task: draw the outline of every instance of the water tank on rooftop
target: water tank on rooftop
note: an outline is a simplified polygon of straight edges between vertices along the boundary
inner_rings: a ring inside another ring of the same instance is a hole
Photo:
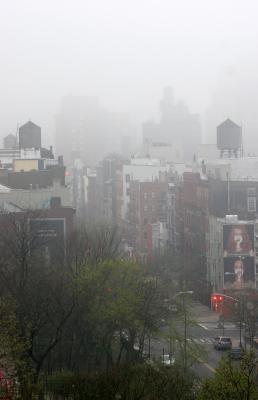
[[[225,154],[229,157],[233,156],[238,157],[242,155],[242,128],[238,125],[229,119],[225,121],[217,127],[217,146],[221,153],[221,159]]]
[[[27,149],[32,148],[40,149],[41,147],[41,128],[29,120],[28,122],[19,128],[19,147],[23,149]]]

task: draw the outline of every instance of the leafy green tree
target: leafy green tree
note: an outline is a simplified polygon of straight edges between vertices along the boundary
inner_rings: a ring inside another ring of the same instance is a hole
[[[28,366],[26,350],[27,344],[25,340],[21,336],[15,312],[15,304],[12,298],[0,298],[0,366],[3,377],[0,386],[4,395],[9,398],[7,394],[14,396],[18,399],[28,400],[34,398],[33,396],[39,393],[40,387],[34,383],[34,371]]]
[[[217,369],[213,378],[207,379],[202,383],[197,398],[199,400],[206,400],[207,398],[211,400],[258,400],[257,373],[257,363],[255,359],[255,355],[252,353],[247,353],[242,361],[240,366],[235,366],[229,358],[223,359]]]
[[[182,365],[188,373],[192,365],[205,360],[207,356],[204,346],[198,344],[194,341],[190,341],[191,330],[199,324],[196,322],[190,294],[178,295],[174,300],[177,308],[177,312],[170,312],[167,318],[168,324],[168,330],[161,335],[168,340],[171,354],[176,357],[177,363]]]
[[[89,264],[81,268],[80,272],[74,282],[77,299],[76,309],[78,313],[72,319],[66,330],[67,336],[67,342],[71,344],[66,349],[66,354],[69,358],[74,360],[72,368],[81,368],[85,362],[89,369],[103,367],[110,368],[125,361],[134,363],[143,351],[144,343],[147,336],[158,331],[160,316],[160,300],[156,281],[146,277],[144,272],[139,265],[126,261],[120,260],[114,261],[110,260],[96,265]],[[139,351],[134,350],[136,339],[139,345]]]
[[[125,400],[194,400],[194,380],[190,377],[185,378],[182,371],[177,367],[173,367],[168,369],[164,367],[150,366],[145,364],[139,365],[122,365],[118,368],[114,368],[107,373],[99,372],[95,374],[82,374],[58,373],[50,378],[48,382],[48,392],[53,396],[62,396],[63,399],[79,400],[103,400],[112,400],[116,399]]]
[[[2,216],[0,234],[0,248],[1,252],[0,263],[1,291],[3,296],[12,298],[14,303],[14,311],[19,333],[24,343],[28,368],[34,369],[34,377],[36,381],[43,368],[47,366],[47,361],[51,353],[61,338],[63,329],[73,310],[73,297],[70,288],[70,282],[69,271],[51,263],[46,263],[41,251],[37,235],[30,230],[28,222],[30,217],[36,217],[28,212],[17,216],[12,214]]]

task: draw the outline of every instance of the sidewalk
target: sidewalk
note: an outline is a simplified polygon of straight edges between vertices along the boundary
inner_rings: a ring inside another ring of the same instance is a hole
[[[192,309],[193,315],[197,321],[198,324],[203,325],[210,329],[218,328],[220,329],[218,326],[219,318],[219,314],[214,312],[208,307],[200,303],[195,301],[192,305]],[[224,327],[230,329],[237,329],[235,323],[227,321],[224,322]]]
[[[211,310],[210,308],[198,302],[193,302],[192,307],[193,313],[195,317],[199,323],[218,323],[219,318],[219,314],[212,311]]]

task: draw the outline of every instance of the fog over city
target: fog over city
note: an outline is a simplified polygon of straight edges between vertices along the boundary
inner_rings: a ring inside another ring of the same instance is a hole
[[[47,399],[94,400],[218,400],[225,399],[258,400],[258,22],[258,0],[2,0],[0,10],[0,363],[0,398],[15,400]]]
[[[10,133],[15,133],[17,123],[21,124],[30,119],[39,123],[44,132],[44,140],[49,146],[55,139],[55,116],[60,111],[62,97],[69,94],[96,97],[103,108],[111,112],[127,113],[135,127],[134,131],[137,138],[141,137],[141,124],[145,119],[159,119],[159,103],[165,86],[172,85],[176,99],[183,99],[189,107],[190,111],[201,115],[203,139],[207,142],[215,142],[216,127],[223,119],[230,117],[243,127],[245,147],[254,149],[253,144],[258,128],[258,115],[256,109],[258,93],[258,45],[257,4],[256,0],[219,0],[215,2],[203,0],[143,0],[139,1],[107,0],[46,0],[41,2],[33,0],[12,0],[1,3],[0,26],[1,73],[0,78],[0,104],[1,110],[0,131],[2,137]]]

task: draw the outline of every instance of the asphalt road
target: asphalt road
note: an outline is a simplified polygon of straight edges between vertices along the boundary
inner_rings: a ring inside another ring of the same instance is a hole
[[[187,346],[189,351],[195,354],[196,360],[193,365],[194,370],[197,375],[201,377],[207,377],[212,376],[222,356],[225,356],[225,352],[221,351],[215,350],[213,346],[213,341],[214,337],[223,335],[223,331],[217,327],[218,321],[218,314],[211,312],[208,308],[197,303],[195,303],[192,307],[193,316],[196,321],[194,325],[188,327],[187,334]],[[182,350],[180,351],[183,345],[182,338],[184,334],[184,326],[181,321],[172,323],[181,336],[181,340],[176,340],[175,333],[170,334],[171,331],[168,326],[164,326],[161,330],[161,334],[157,338],[146,344],[145,351],[148,355],[149,350],[152,359],[162,359],[162,354],[169,354],[171,349],[172,354],[176,360],[182,358]],[[232,338],[233,347],[239,345],[239,329],[233,323],[225,323],[224,330],[224,336],[228,336]]]

